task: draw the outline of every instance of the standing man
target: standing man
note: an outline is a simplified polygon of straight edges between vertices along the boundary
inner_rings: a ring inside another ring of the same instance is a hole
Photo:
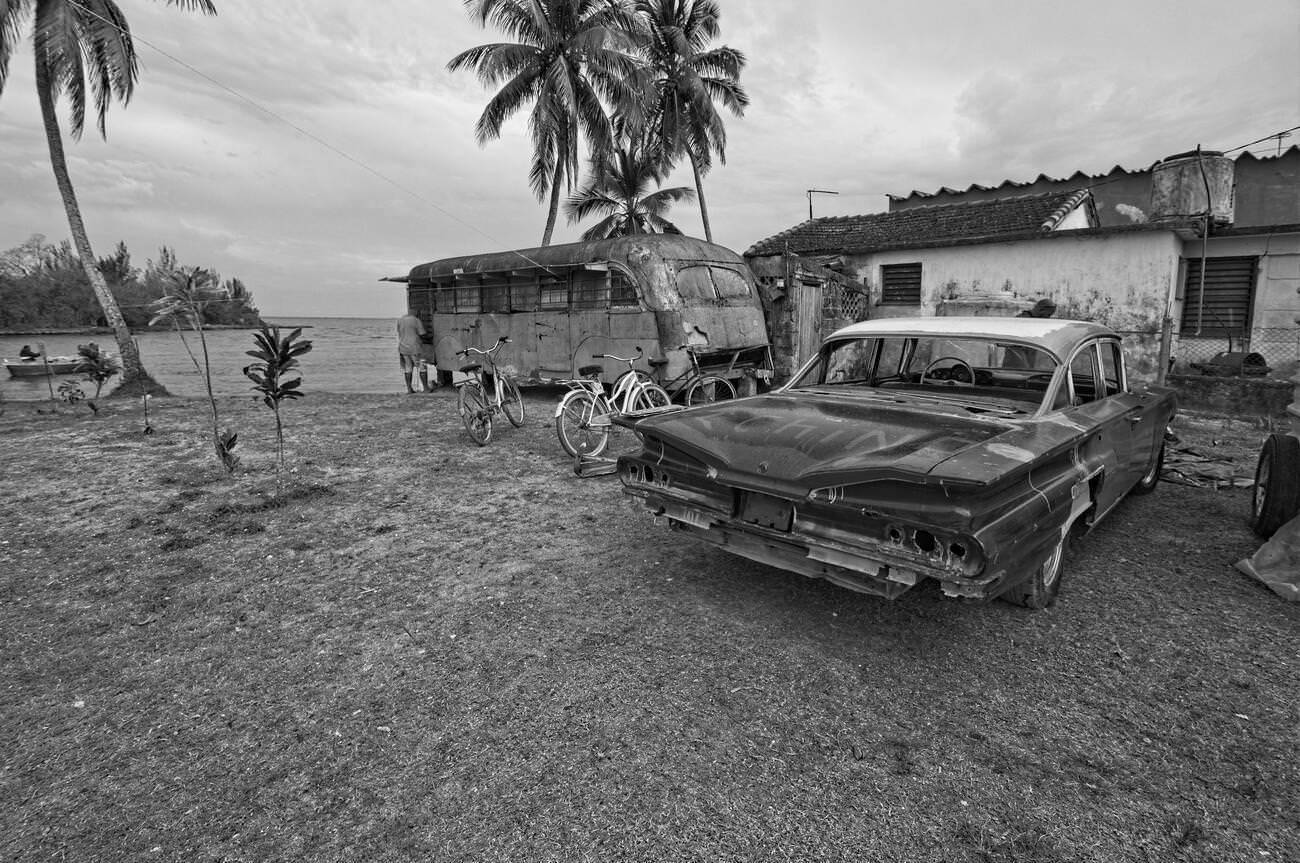
[[[421,339],[426,332],[421,321],[416,315],[414,308],[408,308],[407,313],[398,319],[396,326],[398,339],[398,348],[400,363],[408,393],[414,393],[412,375],[418,366],[421,370],[421,381],[424,390],[429,391],[426,371],[421,358]]]

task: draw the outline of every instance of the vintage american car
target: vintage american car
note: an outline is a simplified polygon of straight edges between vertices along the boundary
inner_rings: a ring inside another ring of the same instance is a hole
[[[741,556],[892,600],[926,578],[937,579],[945,595],[983,600],[1000,597],[1034,608],[1046,608],[1057,599],[1068,542],[1112,511],[1126,495],[1151,492],[1160,478],[1167,428],[1177,408],[1173,390],[1129,382],[1120,335],[1096,323],[1048,318],[933,317],[871,320],[836,331],[786,385],[767,394],[680,411],[617,420],[635,431],[642,449],[617,460],[623,487],[672,528]]]

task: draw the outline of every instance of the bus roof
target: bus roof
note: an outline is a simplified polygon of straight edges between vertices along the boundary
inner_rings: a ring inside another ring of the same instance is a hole
[[[695,262],[712,262],[743,266],[745,262],[739,254],[727,248],[688,236],[667,234],[647,234],[593,241],[452,257],[417,265],[411,269],[407,277],[390,277],[385,280],[427,284],[452,279],[459,275],[572,269],[592,264],[618,263],[636,272],[659,261],[688,260]]]

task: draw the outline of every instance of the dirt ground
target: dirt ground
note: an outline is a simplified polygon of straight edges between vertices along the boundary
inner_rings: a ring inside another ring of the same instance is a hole
[[[141,401],[105,401],[97,417],[8,402],[0,419],[0,728],[0,856],[14,860],[340,861],[363,860],[573,860],[1224,861],[1300,860],[1300,699],[1300,611],[1232,567],[1260,544],[1247,528],[1248,480],[1267,427],[1213,417],[1182,417],[1167,479],[1153,495],[1129,500],[1072,550],[1059,606],[1046,612],[954,601],[923,585],[891,603],[678,541],[637,510],[614,477],[576,478],[550,427],[555,392],[529,390],[525,428],[503,427],[485,449],[468,442],[446,390],[424,396],[309,396],[286,408],[287,472],[277,477],[272,415],[251,399],[222,400],[223,424],[239,431],[240,470],[225,476],[208,445],[205,402],[155,399],[146,436]]]

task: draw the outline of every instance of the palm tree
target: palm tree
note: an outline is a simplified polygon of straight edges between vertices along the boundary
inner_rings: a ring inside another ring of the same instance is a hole
[[[648,93],[650,122],[670,155],[687,155],[692,167],[706,240],[713,241],[701,177],[710,169],[714,151],[725,165],[726,130],[714,102],[719,102],[739,118],[750,100],[738,80],[746,61],[742,52],[725,46],[711,49],[706,46],[719,35],[719,8],[715,0],[636,0],[636,9],[649,31],[645,50],[653,77]]]
[[[602,100],[615,104],[630,103],[643,83],[638,63],[629,53],[636,24],[629,8],[623,0],[466,0],[466,6],[483,27],[490,23],[517,42],[484,44],[460,53],[447,64],[448,70],[472,69],[486,86],[501,86],[476,123],[476,137],[480,145],[500,136],[504,122],[532,102],[529,129],[534,147],[529,182],[539,201],[550,193],[549,210],[541,245],[550,244],[558,212],[560,189],[578,178],[581,139],[585,138],[593,153],[607,150],[613,145],[610,123]]]
[[[591,174],[586,184],[566,204],[565,209],[571,223],[579,221],[591,215],[603,215],[603,219],[582,234],[583,241],[650,233],[682,233],[678,227],[663,217],[674,202],[691,199],[695,193],[688,187],[675,187],[647,193],[648,189],[661,183],[672,166],[657,157],[652,149],[633,140],[626,139],[611,153],[599,154],[592,159]]]
[[[87,89],[93,99],[100,135],[106,137],[106,114],[114,98],[125,104],[130,100],[139,69],[126,18],[114,0],[0,0],[0,94],[7,80],[8,63],[30,19],[35,61],[35,82],[53,171],[64,205],[74,246],[109,326],[113,329],[121,354],[124,390],[159,388],[145,372],[138,351],[116,301],[98,267],[70,178],[54,104],[60,96],[68,97],[73,137],[79,139],[84,127]],[[169,4],[216,14],[212,0],[165,0]]]

